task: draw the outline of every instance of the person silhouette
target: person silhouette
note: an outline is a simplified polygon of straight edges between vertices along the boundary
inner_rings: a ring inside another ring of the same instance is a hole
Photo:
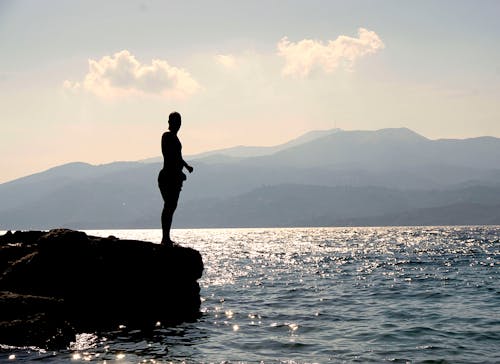
[[[177,112],[170,113],[168,121],[170,131],[163,133],[161,140],[161,147],[164,160],[163,168],[160,171],[158,177],[158,184],[164,203],[161,219],[162,229],[162,239],[161,244],[169,247],[173,246],[173,242],[170,237],[170,232],[173,215],[177,206],[178,200],[184,179],[186,181],[186,176],[183,172],[184,167],[192,174],[193,168],[184,161],[182,157],[182,146],[177,134],[181,126],[181,115]]]

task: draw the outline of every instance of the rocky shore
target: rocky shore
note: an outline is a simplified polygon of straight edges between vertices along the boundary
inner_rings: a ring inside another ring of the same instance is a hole
[[[198,280],[204,271],[201,255],[196,250],[179,246],[168,248],[148,242],[131,240],[121,240],[111,236],[107,238],[89,236],[82,232],[64,229],[46,231],[9,232],[0,237],[0,344],[20,346],[33,345],[41,347],[64,347],[75,338],[75,333],[113,329],[121,325],[143,328],[152,328],[159,321],[163,326],[196,319],[199,314],[200,301]]]

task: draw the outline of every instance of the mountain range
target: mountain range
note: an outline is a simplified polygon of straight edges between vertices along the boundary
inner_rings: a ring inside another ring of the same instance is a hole
[[[500,224],[500,139],[492,137],[430,140],[406,128],[371,131],[344,131],[336,129],[310,132],[287,143],[270,147],[239,146],[185,157],[196,169],[184,184],[178,209],[174,217],[174,227],[225,227],[429,225]],[[117,162],[95,166],[80,162],[63,165],[0,185],[0,229],[25,229],[61,227],[82,228],[158,228],[162,201],[155,180],[161,167],[161,157],[133,162]]]

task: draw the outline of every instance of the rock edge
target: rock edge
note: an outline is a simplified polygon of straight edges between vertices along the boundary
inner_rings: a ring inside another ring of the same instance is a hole
[[[20,346],[60,347],[68,344],[77,332],[115,329],[120,325],[139,327],[153,327],[158,322],[167,325],[193,320],[199,316],[200,300],[198,280],[203,273],[203,262],[199,252],[190,248],[178,246],[170,248],[144,241],[122,240],[112,236],[105,238],[90,236],[82,232],[65,229],[57,229],[46,232],[41,231],[9,232],[0,237],[0,344]]]

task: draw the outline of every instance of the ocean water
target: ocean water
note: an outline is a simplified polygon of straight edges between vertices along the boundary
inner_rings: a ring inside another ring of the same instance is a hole
[[[251,362],[260,363],[380,363],[500,363],[500,227],[461,227],[318,228],[175,230],[172,235],[179,243],[200,250],[206,265],[201,281],[202,315],[198,321],[167,328],[159,324],[147,332],[119,326],[114,332],[96,333],[81,333],[68,349],[56,352],[48,352],[34,348],[16,348],[1,346],[0,361],[17,362],[43,361],[48,362],[166,363],[170,362],[203,363]],[[106,230],[87,232],[96,235],[159,241],[161,230]]]

